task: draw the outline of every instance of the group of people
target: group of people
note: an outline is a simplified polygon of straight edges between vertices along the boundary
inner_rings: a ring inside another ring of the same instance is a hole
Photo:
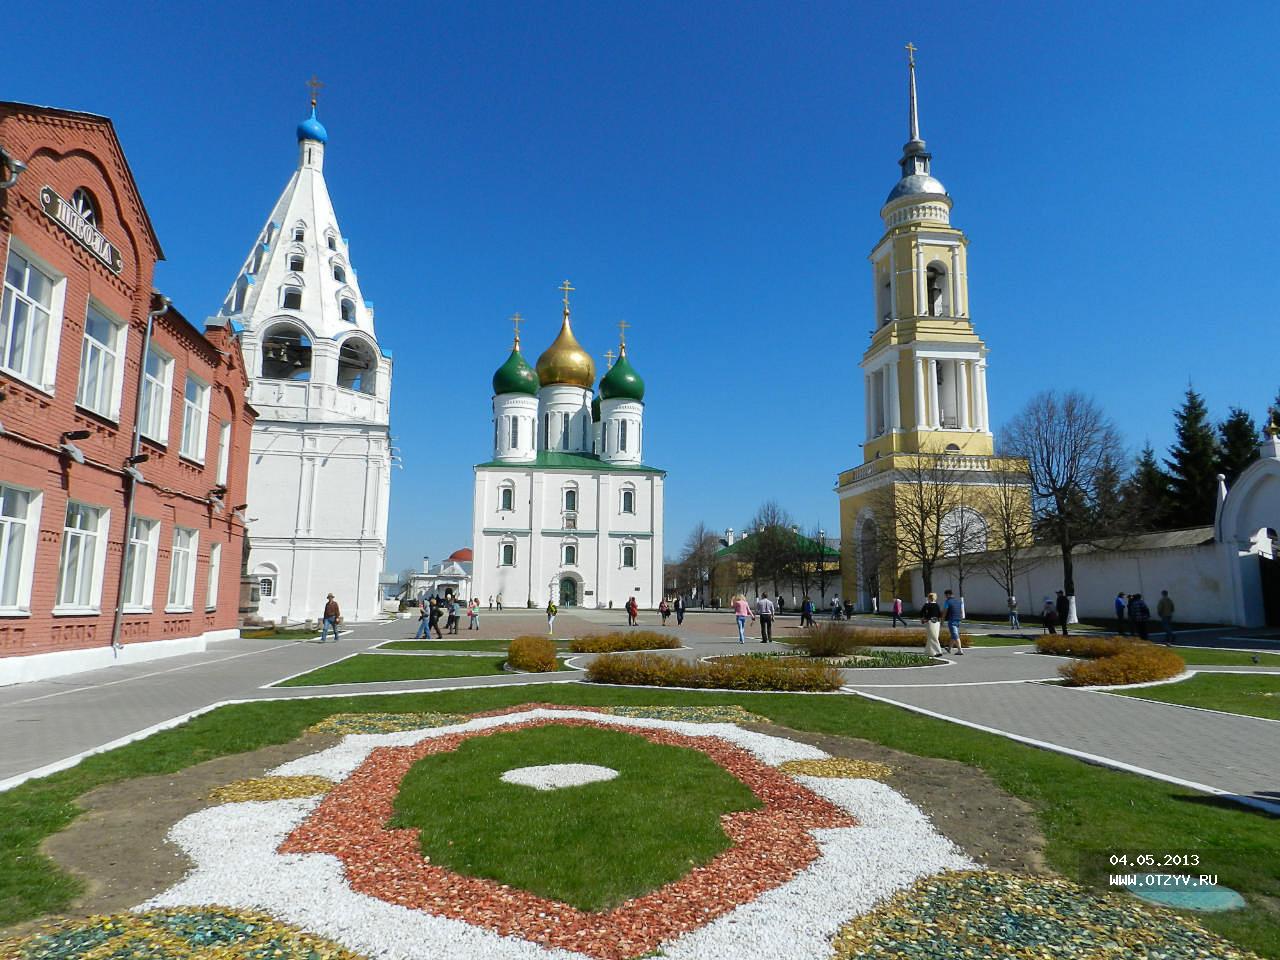
[[[423,601],[420,607],[418,626],[413,639],[429,639],[433,630],[437,638],[442,638],[443,634],[440,627],[441,618],[445,620],[445,632],[453,635],[457,635],[461,614],[464,608],[457,598],[449,595],[443,598],[432,597]],[[479,630],[480,600],[473,598],[465,604],[465,612],[469,619],[468,630]]]
[[[1120,636],[1130,635],[1146,640],[1149,636],[1150,608],[1140,593],[1128,594],[1121,591],[1117,594],[1114,603],[1117,631]],[[1167,590],[1162,590],[1156,605],[1156,614],[1159,618],[1164,632],[1164,641],[1166,645],[1173,645],[1175,638],[1173,627],[1174,603]]]
[[[944,602],[939,605],[936,593],[930,592],[920,611],[920,619],[925,628],[926,637],[925,652],[927,656],[940,656],[943,652],[940,643],[941,624],[945,621],[948,631],[948,654],[964,655],[960,629],[964,614],[962,601],[954,596],[953,591],[944,590]],[[895,598],[895,626],[897,619],[901,619],[901,601]]]
[[[503,598],[501,593],[496,595],[496,610],[500,613],[503,609]],[[490,595],[488,599],[488,609],[492,612],[495,608],[495,595]]]
[[[684,600],[682,596],[676,595],[674,600],[670,600],[665,596],[659,604],[658,611],[663,626],[667,626],[669,617],[674,614],[676,618],[676,625],[679,626],[683,624],[686,609]]]
[[[758,618],[760,625],[761,643],[773,643],[773,621],[779,607],[766,595],[757,597],[754,611],[744,595],[736,593],[731,601],[731,607],[736,619],[738,631],[738,642],[744,645],[746,641],[746,625],[749,618],[754,623]],[[810,601],[805,602],[811,606]]]

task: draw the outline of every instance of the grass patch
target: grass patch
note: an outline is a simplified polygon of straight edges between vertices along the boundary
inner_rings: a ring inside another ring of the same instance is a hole
[[[493,659],[473,656],[407,656],[368,654],[360,654],[279,683],[277,686],[288,687],[351,683],[363,683],[489,675],[503,673],[504,658]]]
[[[1250,666],[1260,666],[1280,669],[1280,654],[1261,652],[1251,652],[1193,647],[1175,646],[1175,651],[1189,665]],[[1252,659],[1257,656],[1257,663]]]
[[[838,671],[828,664],[803,658],[756,658],[749,656],[730,656],[695,662],[658,654],[641,652],[628,654],[600,654],[587,668],[587,680],[598,683],[735,690],[830,691],[839,689],[843,682]]]
[[[396,800],[392,826],[419,828],[422,852],[432,861],[464,874],[491,879],[590,911],[605,910],[677,879],[732,846],[718,819],[722,814],[761,807],[751,790],[704,754],[693,750],[653,743],[632,734],[608,730],[549,726],[465,740],[457,751],[425,757],[410,770]],[[512,768],[556,763],[591,763],[620,771],[616,779],[548,792],[502,782],[499,775]]]
[[[391,641],[379,645],[378,649],[383,650],[414,651],[429,650],[445,652],[456,650],[503,653],[507,652],[511,641],[502,639],[488,639],[484,640],[441,640],[427,641],[415,640]],[[569,642],[565,640],[553,640],[558,650],[566,649]]]
[[[964,636],[965,646],[980,647],[997,647],[1031,645],[1035,643],[1035,636],[1029,634],[1020,638],[1012,636],[984,635]]]
[[[1204,708],[1245,715],[1280,720],[1280,676],[1232,674],[1198,674],[1190,679],[1159,687],[1114,691],[1124,695],[1144,699]]]
[[[674,635],[645,630],[630,630],[576,637],[569,644],[570,651],[576,653],[603,653],[623,651],[663,649],[675,649],[681,647],[681,641]]]
[[[319,631],[306,629],[271,629],[258,629],[242,630],[240,636],[245,639],[303,640],[316,640],[320,635]]]
[[[514,689],[501,687],[416,694],[338,697],[229,705],[140,741],[86,759],[72,768],[0,793],[0,927],[67,910],[83,884],[39,852],[41,842],[79,817],[78,797],[96,787],[129,778],[172,773],[214,758],[292,741],[313,724],[338,713],[479,712],[532,701],[592,705],[737,706],[795,729],[866,739],[917,755],[954,760],[984,769],[1002,789],[1032,805],[1046,838],[1048,864],[1067,877],[1095,884],[1097,865],[1115,851],[1194,851],[1202,854],[1206,870],[1250,898],[1252,910],[1196,916],[1197,921],[1246,949],[1280,960],[1280,914],[1274,905],[1280,897],[1280,833],[1273,818],[1191,790],[1113,770],[862,698],[677,691],[547,684]]]

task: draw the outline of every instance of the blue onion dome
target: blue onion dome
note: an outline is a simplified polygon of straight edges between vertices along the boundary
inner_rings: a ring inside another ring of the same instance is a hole
[[[509,357],[495,373],[492,380],[494,396],[512,393],[522,393],[532,396],[536,396],[540,387],[538,375],[521,355],[518,338]]]
[[[627,359],[625,345],[621,345],[618,359],[600,382],[600,394],[603,399],[626,399],[643,402],[644,392],[644,382]]]
[[[310,116],[299,124],[297,128],[297,141],[312,140],[323,144],[327,142],[327,133],[326,129],[316,116],[316,111],[313,104]]]

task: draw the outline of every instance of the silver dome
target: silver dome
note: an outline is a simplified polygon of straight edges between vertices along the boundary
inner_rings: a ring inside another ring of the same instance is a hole
[[[887,204],[903,197],[922,195],[946,195],[947,191],[940,181],[928,174],[917,173],[906,176],[900,179],[886,199]]]

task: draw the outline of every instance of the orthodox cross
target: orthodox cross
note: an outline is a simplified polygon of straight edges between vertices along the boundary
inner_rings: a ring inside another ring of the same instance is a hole
[[[914,67],[914,53],[917,49],[913,43],[909,42],[903,47],[908,51],[909,57],[909,65]]]
[[[604,356],[606,359],[609,368],[611,369],[615,358],[615,355],[611,348],[605,352]]]
[[[566,279],[559,288],[563,291],[563,303],[566,314],[569,309],[569,293],[576,289],[571,286],[570,282]]]
[[[620,320],[617,325],[620,332],[620,344],[625,344],[625,331],[631,326],[626,320]]]
[[[519,312],[516,312],[510,319],[513,324],[515,333],[515,339],[517,343],[519,342],[520,332],[520,325],[524,319]]]
[[[317,105],[318,91],[325,85],[317,79],[314,73],[310,80],[306,84],[310,89],[310,103],[313,108]]]

